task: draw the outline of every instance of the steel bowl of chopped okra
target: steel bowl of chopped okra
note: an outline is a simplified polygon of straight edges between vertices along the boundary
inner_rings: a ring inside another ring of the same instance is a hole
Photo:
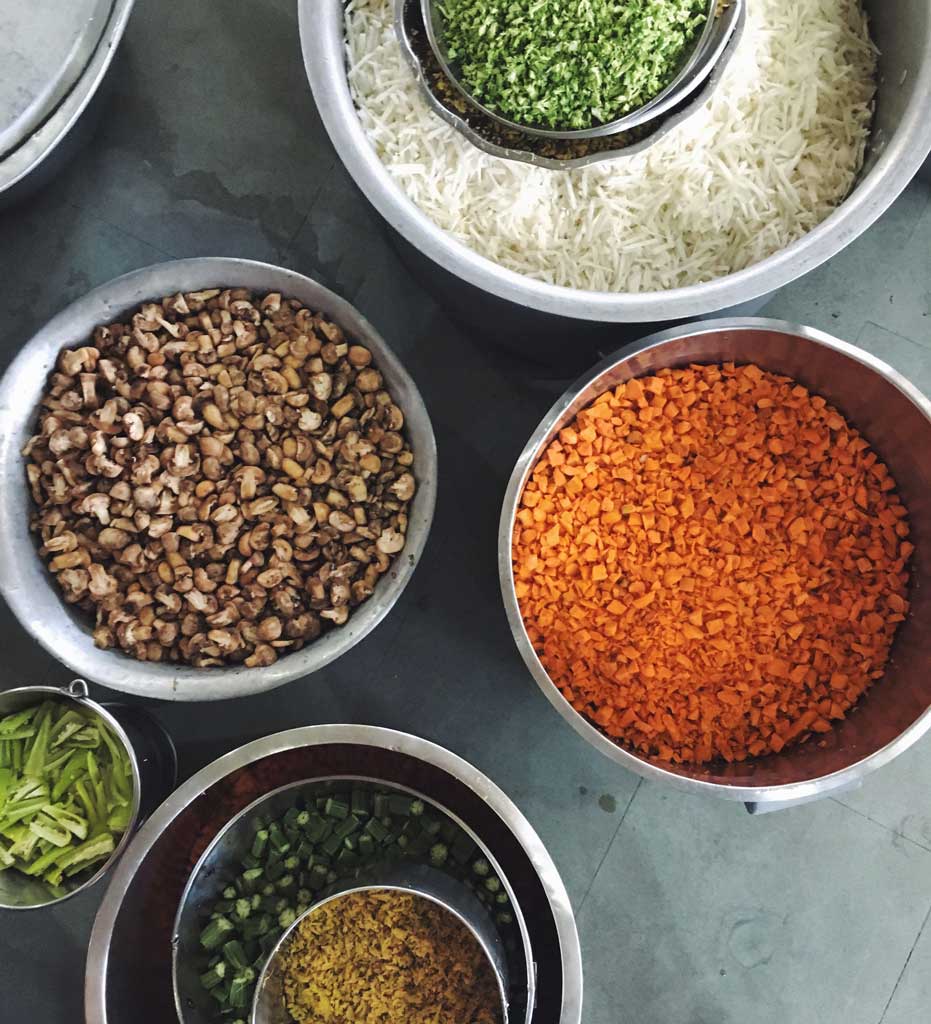
[[[498,863],[473,832],[458,819],[416,791],[362,777],[343,777],[292,783],[270,792],[245,808],[218,833],[194,867],[180,901],[172,941],[174,993],[178,1015],[183,1024],[210,1024],[224,1020],[244,1023],[250,1019],[257,982],[283,936],[311,908],[335,895],[381,874],[427,868],[456,882],[484,918],[489,933],[499,938],[510,982],[507,997],[513,1022],[533,1010],[535,981],[532,959],[526,955],[524,921],[511,888]]]
[[[139,814],[141,785],[139,767],[129,738],[117,719],[107,709],[88,699],[88,688],[80,679],[68,687],[32,686],[13,689],[0,694],[0,908],[14,910],[38,909],[61,902],[98,881],[120,855],[131,836]]]

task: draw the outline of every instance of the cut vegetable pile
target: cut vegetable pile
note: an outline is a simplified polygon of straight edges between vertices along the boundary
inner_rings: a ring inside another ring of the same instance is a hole
[[[109,859],[130,822],[133,802],[133,773],[127,754],[104,721],[91,712],[58,702],[47,701],[0,719],[0,870],[15,869],[49,884],[53,896],[65,894],[64,881]]]
[[[884,673],[895,632],[908,613],[909,560],[913,552],[907,512],[888,467],[836,409],[801,385],[752,365],[694,365],[620,383],[600,396],[554,437],[536,464],[522,496],[512,540],[515,589],[529,637],[547,672],[573,707],[626,746],[675,763],[729,762],[769,754],[831,730]]]
[[[607,122],[642,106],[661,92],[672,81],[706,18],[706,0],[585,0],[584,4],[567,0],[444,0],[438,6],[444,17],[444,38],[449,58],[460,63],[463,81],[476,99],[519,124],[562,129],[585,129],[599,122]]]
[[[501,930],[513,924],[509,896],[470,835],[436,808],[403,792],[358,783],[353,788],[300,799],[279,819],[258,818],[250,851],[227,875],[228,881],[211,907],[199,940],[205,956],[199,981],[216,1001],[219,1014],[234,1015],[232,1024],[247,1018],[256,979],[283,932],[338,880],[357,876],[361,870],[379,863],[405,861],[428,864],[466,883],[484,903]]]

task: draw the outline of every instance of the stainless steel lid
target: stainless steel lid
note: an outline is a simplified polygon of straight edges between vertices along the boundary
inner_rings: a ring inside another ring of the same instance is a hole
[[[0,5],[0,157],[17,148],[48,119],[81,78],[104,34],[115,0],[31,0],[27,3],[19,3],[14,0],[1,0]]]

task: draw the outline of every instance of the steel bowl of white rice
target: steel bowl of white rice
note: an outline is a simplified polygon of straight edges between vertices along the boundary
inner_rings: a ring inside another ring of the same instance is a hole
[[[395,30],[394,0],[298,0],[306,72],[321,116],[346,169],[387,222],[418,250],[460,279],[511,303],[564,317],[597,322],[641,323],[692,318],[743,304],[774,291],[835,255],[874,222],[902,191],[931,150],[931,4],[890,4],[875,0],[752,0],[740,46],[709,101],[646,151],[585,167],[557,171],[512,161],[480,151],[429,108],[406,61]]]

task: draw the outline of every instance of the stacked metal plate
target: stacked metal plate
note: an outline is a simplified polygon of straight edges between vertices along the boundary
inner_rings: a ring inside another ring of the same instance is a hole
[[[133,0],[71,0],[64,4],[57,0],[32,0],[24,5],[10,2],[0,6],[0,203],[22,193],[26,186],[38,184],[50,175],[70,151],[63,144],[77,126],[102,81],[129,16]]]

